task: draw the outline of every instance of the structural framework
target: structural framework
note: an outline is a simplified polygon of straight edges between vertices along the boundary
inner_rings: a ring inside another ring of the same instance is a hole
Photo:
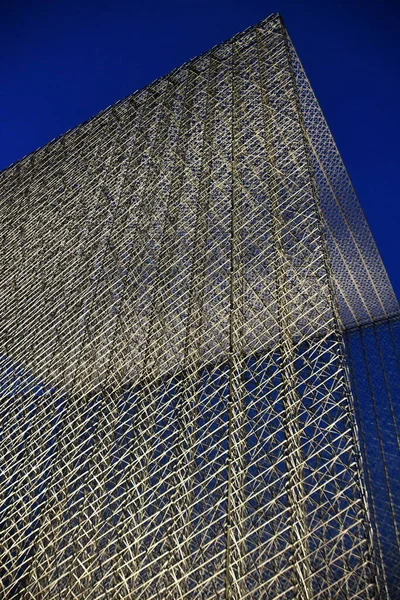
[[[1,173],[0,327],[1,455],[0,496],[0,597],[14,600],[375,599],[399,597],[399,484],[395,474],[399,456],[398,392],[400,388],[398,304],[354,192],[335,145],[279,14],[272,16],[149,85]]]

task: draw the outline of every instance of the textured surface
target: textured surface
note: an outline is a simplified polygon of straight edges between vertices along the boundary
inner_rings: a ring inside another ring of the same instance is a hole
[[[359,427],[368,491],[370,500],[372,521],[374,525],[375,546],[381,565],[382,587],[387,589],[391,600],[400,600],[400,360],[400,322],[397,318],[350,331],[346,335],[346,346],[353,386],[357,420]]]
[[[133,598],[138,599],[207,598],[378,598],[383,592],[370,528],[341,331],[345,327],[394,314],[397,302],[339,156],[279,17],[273,16],[119,103],[1,174],[1,323],[2,457],[0,521],[2,534],[0,587],[5,598]]]

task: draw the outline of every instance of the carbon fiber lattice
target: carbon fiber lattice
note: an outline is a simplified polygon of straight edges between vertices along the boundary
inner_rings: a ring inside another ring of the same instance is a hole
[[[398,305],[343,165],[279,16],[274,15],[186,64],[12,166],[0,175],[1,428],[0,523],[0,594],[6,599],[238,599],[380,599],[386,592],[370,520],[342,335],[343,325],[347,327],[395,314]]]

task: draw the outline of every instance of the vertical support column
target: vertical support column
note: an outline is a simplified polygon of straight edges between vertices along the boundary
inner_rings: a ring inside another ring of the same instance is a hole
[[[229,379],[228,410],[227,509],[226,598],[239,599],[245,596],[247,590],[245,578],[246,569],[245,564],[246,557],[245,526],[245,499],[244,494],[246,474],[245,469],[244,390],[241,382],[243,373],[243,329],[244,323],[243,304],[244,300],[243,293],[242,220],[243,216],[242,199],[240,188],[241,175],[240,170],[240,105],[241,101],[238,82],[240,63],[240,50],[232,41],[231,48],[231,200],[230,225],[230,270],[229,277],[230,299],[229,334]]]
[[[229,381],[228,404],[227,408],[228,412],[228,444],[227,467],[227,513],[226,536],[226,600],[232,599],[232,565],[231,560],[232,556],[232,511],[233,475],[232,471],[233,451],[233,413],[234,391],[233,387],[234,355],[234,334],[233,330],[234,324],[233,318],[235,297],[234,296],[234,271],[235,249],[234,245],[235,231],[234,213],[235,209],[234,170],[234,162],[235,160],[234,151],[234,64],[235,56],[234,43],[232,43],[231,72],[232,83],[231,94],[231,175],[232,179],[231,200],[230,233],[230,265],[229,284],[230,296],[229,319]]]
[[[271,112],[268,96],[268,86],[264,76],[265,70],[262,65],[261,36],[257,31],[257,46],[261,80],[260,84],[262,96],[266,150],[269,167],[269,175],[267,184],[271,214],[271,229],[275,260],[274,266],[277,319],[280,341],[282,387],[283,391],[282,399],[285,423],[283,424],[286,440],[287,491],[290,519],[290,538],[292,550],[292,580],[298,591],[298,597],[306,600],[312,599],[311,574],[307,544],[307,527],[305,518],[302,458],[299,421],[298,416],[301,401],[296,391],[295,355],[293,347],[291,319],[287,309],[288,285],[287,274],[288,264],[282,239],[284,223],[279,201],[279,184],[275,159],[272,125],[273,116]]]

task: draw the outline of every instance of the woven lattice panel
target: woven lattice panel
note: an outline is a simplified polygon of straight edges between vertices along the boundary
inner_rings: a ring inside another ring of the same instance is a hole
[[[379,559],[382,588],[387,590],[391,600],[398,600],[400,596],[400,320],[394,319],[350,331],[346,335],[346,346],[354,393],[357,419],[362,447],[374,534],[376,553]]]
[[[330,261],[335,283],[335,291],[343,325],[346,329],[399,315],[399,305],[383,265],[368,225],[346,170],[325,120],[293,46],[289,39],[289,45],[301,112],[311,153],[312,166],[320,204],[323,214]]]
[[[310,142],[309,116],[301,103],[315,101],[298,81],[302,73],[280,18],[275,15],[162,78],[8,169],[1,176],[1,326],[2,456],[0,524],[2,538],[0,590],[5,598],[43,599],[318,598],[377,598],[382,593],[370,528],[341,331],[349,313],[361,322],[365,317],[352,287],[364,255],[358,254],[344,276],[335,256],[336,241],[329,237],[331,199],[319,200],[323,186],[320,172],[315,173],[316,153],[330,166],[330,154]],[[369,270],[377,290],[386,276],[376,249],[368,254]],[[376,316],[376,297],[365,295],[369,313]],[[393,312],[390,286],[381,300]]]

